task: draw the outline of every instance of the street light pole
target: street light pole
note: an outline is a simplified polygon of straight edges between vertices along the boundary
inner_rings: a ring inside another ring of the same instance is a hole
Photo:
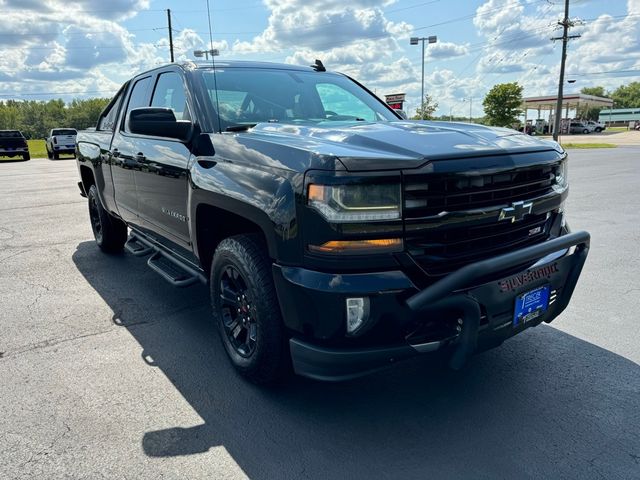
[[[469,123],[472,123],[472,102],[473,98],[471,97],[467,98],[463,98],[462,101],[465,102],[468,100],[469,100],[469,106],[470,104],[469,111]]]
[[[199,57],[200,58],[204,56],[207,61],[208,61],[210,55],[212,57],[220,55],[219,54],[219,50],[217,49],[211,49],[209,50],[195,50],[193,53],[195,57]]]
[[[421,118],[424,114],[423,108],[424,106],[424,79],[425,57],[425,41],[430,44],[437,42],[437,36],[431,36],[427,37],[410,37],[410,45],[416,45],[420,42],[422,42],[422,63],[421,86],[421,93],[420,108]]]

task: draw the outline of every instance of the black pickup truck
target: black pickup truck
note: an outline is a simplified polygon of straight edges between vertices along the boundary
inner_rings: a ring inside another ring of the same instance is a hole
[[[563,209],[568,192],[567,155],[559,145],[505,129],[458,123],[405,121],[362,85],[347,76],[326,71],[321,61],[310,67],[246,62],[216,62],[215,67],[173,64],[142,73],[126,83],[103,112],[95,130],[80,132],[76,140],[81,192],[88,198],[90,219],[98,246],[107,253],[123,251],[148,258],[148,265],[177,287],[202,282],[209,284],[213,316],[230,361],[244,376],[260,384],[275,381],[290,369],[301,375],[330,381],[353,378],[402,359],[434,351],[458,369],[473,353],[496,346],[511,336],[558,316],[567,307],[589,250],[589,234],[569,231]]]
[[[0,156],[6,156],[12,158],[18,156],[22,157],[25,160],[30,160],[30,155],[27,142],[23,134],[17,130],[0,130]]]

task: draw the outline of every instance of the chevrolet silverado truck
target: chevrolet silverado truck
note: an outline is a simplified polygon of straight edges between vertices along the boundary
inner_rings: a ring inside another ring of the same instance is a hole
[[[350,77],[327,71],[320,61],[309,67],[249,62],[217,62],[213,65],[173,64],[142,73],[125,83],[101,115],[95,130],[78,132],[77,151],[81,194],[88,198],[89,216],[97,244],[105,253],[127,252],[147,259],[148,265],[174,286],[208,283],[214,320],[229,359],[239,372],[255,383],[275,382],[289,371],[319,380],[342,380],[354,378],[403,359],[434,352],[457,370],[476,352],[500,345],[504,340],[542,322],[551,322],[567,307],[588,253],[590,238],[587,232],[570,232],[564,213],[568,191],[567,154],[557,143],[539,140],[512,130],[468,124],[403,120],[375,95]]]
[[[6,156],[12,158],[16,156],[21,156],[25,160],[30,160],[30,155],[27,142],[23,134],[17,130],[0,130],[0,156]]]
[[[56,128],[51,130],[49,135],[45,140],[47,155],[48,159],[59,159],[59,155],[64,154],[69,154],[74,155],[75,153],[76,138],[77,132],[75,129],[67,128]]]

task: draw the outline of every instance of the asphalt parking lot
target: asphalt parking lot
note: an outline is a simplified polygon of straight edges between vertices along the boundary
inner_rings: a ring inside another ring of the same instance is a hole
[[[184,478],[472,478],[476,479],[521,478],[627,479],[640,477],[640,336],[638,332],[640,301],[640,148],[617,148],[571,152],[569,216],[572,229],[587,229],[593,234],[590,255],[570,308],[551,324],[531,329],[495,350],[478,355],[462,372],[449,372],[420,358],[348,384],[326,384],[297,379],[283,387],[267,390],[247,384],[232,371],[209,319],[208,293],[205,286],[176,290],[145,266],[145,261],[126,254],[110,257],[101,253],[93,243],[85,200],[78,195],[76,166],[74,160],[0,162],[0,478],[129,478],[133,479]]]

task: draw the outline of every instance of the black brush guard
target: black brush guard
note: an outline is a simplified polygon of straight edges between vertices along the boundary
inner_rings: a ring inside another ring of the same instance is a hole
[[[542,243],[465,266],[410,297],[406,301],[407,307],[425,317],[438,318],[453,311],[460,317],[461,329],[455,337],[415,344],[408,341],[404,344],[378,348],[356,349],[338,349],[316,346],[294,338],[289,341],[295,372],[316,379],[334,381],[358,377],[402,359],[451,347],[450,368],[460,369],[474,352],[498,345],[507,338],[543,321],[550,322],[566,308],[572,295],[587,257],[590,243],[590,234],[580,230]],[[534,320],[513,326],[514,301],[515,297],[543,285],[549,285],[553,295],[547,310],[539,317]],[[487,321],[481,332],[481,341],[479,346],[479,332],[483,309]],[[518,283],[514,278],[526,279]]]

